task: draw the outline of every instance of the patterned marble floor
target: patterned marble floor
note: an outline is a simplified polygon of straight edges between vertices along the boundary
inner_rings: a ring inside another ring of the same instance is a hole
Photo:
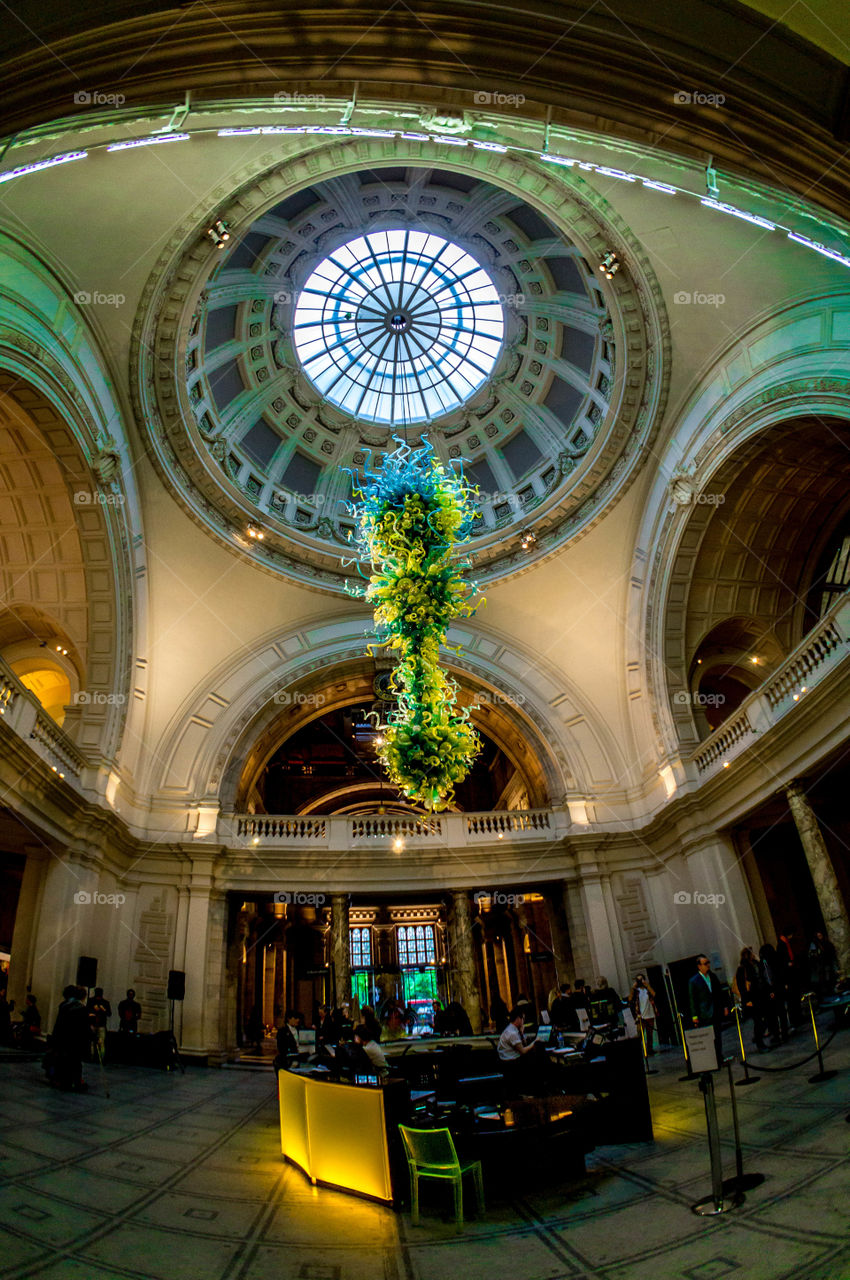
[[[115,1277],[173,1280],[487,1280],[507,1275],[523,1280],[784,1280],[847,1280],[850,1276],[850,1126],[844,1122],[850,1103],[850,1033],[842,1030],[828,1050],[828,1065],[840,1071],[828,1084],[808,1085],[814,1066],[763,1076],[759,1083],[738,1092],[746,1169],[766,1175],[741,1208],[721,1218],[698,1218],[688,1207],[710,1191],[702,1100],[695,1084],[678,1082],[682,1064],[674,1054],[663,1055],[650,1082],[656,1135],[654,1144],[599,1148],[589,1158],[585,1179],[546,1192],[517,1171],[518,1195],[509,1201],[491,1199],[485,1221],[471,1221],[459,1236],[432,1198],[419,1228],[386,1208],[329,1190],[312,1188],[298,1171],[282,1163],[277,1142],[273,1076],[262,1071],[189,1069],[183,1077],[128,1067],[109,1070],[109,1100],[97,1071],[89,1066],[90,1094],[60,1095],[46,1088],[37,1062],[0,1060],[0,1231],[0,1277],[99,1280]],[[802,1058],[809,1043],[802,1034],[761,1061],[773,1067]],[[728,1089],[719,1087],[721,1125],[729,1138]],[[726,1141],[726,1173],[734,1172],[731,1145]]]

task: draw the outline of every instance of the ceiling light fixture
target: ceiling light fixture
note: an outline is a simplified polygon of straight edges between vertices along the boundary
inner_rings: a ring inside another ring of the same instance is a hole
[[[537,542],[537,539],[532,530],[526,530],[521,537],[520,543],[522,550],[528,553],[533,549]]]
[[[264,540],[264,532],[261,530],[253,526],[249,526],[247,529],[247,535],[248,537],[259,541]]]
[[[610,280],[619,271],[621,264],[616,253],[610,250],[603,254],[599,264],[599,271],[604,274],[606,278]]]
[[[217,249],[222,250],[230,238],[230,229],[228,224],[222,219],[218,217],[207,230],[206,234],[212,241]]]

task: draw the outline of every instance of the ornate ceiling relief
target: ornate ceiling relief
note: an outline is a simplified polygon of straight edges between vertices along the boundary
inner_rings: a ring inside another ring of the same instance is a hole
[[[269,570],[308,584],[341,590],[351,521],[345,506],[352,485],[347,469],[379,463],[396,433],[414,442],[427,432],[440,459],[463,464],[479,490],[482,520],[470,551],[477,580],[485,582],[527,567],[591,525],[627,486],[644,457],[664,407],[667,376],[667,330],[659,288],[630,233],[579,177],[511,157],[448,145],[429,148],[427,168],[418,143],[359,141],[327,144],[254,177],[180,238],[150,282],[134,340],[138,412],[162,475],[200,523]],[[393,399],[391,352],[407,353],[405,394]],[[432,256],[427,295],[416,291],[410,256]],[[213,249],[204,229],[214,213],[231,229],[223,251]],[[609,283],[597,270],[600,255],[614,246],[624,266]],[[411,296],[395,291],[406,270]],[[331,295],[316,290],[324,272]]]

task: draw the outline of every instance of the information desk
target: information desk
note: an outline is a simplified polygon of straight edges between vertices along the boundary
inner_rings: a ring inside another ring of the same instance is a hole
[[[351,1191],[389,1203],[393,1200],[388,1149],[384,1089],[315,1079],[295,1071],[283,1069],[278,1074],[281,1145],[284,1157],[302,1169],[312,1181]]]

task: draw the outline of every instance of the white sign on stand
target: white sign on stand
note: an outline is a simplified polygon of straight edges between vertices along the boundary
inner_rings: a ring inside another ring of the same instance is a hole
[[[638,1037],[638,1028],[633,1015],[630,1009],[624,1008],[622,1012],[626,1038],[631,1039]]]
[[[719,1070],[720,1064],[717,1058],[714,1031],[713,1026],[688,1029],[684,1031],[691,1068],[694,1073]]]
[[[587,1033],[591,1028],[590,1019],[587,1011],[579,1007],[576,1011],[579,1023],[579,1028],[582,1033]]]

